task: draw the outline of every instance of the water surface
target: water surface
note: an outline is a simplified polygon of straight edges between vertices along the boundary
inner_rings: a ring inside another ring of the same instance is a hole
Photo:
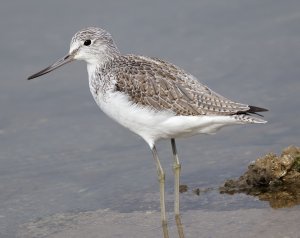
[[[26,77],[50,64],[67,52],[70,39],[77,30],[87,26],[100,26],[112,33],[117,44],[122,52],[160,57],[181,66],[217,92],[234,100],[271,109],[265,116],[269,123],[265,125],[254,125],[226,128],[213,136],[200,136],[176,141],[182,162],[182,182],[192,188],[213,188],[210,192],[197,196],[189,193],[181,195],[183,216],[188,237],[199,237],[199,231],[205,237],[223,237],[238,233],[242,237],[252,237],[250,230],[258,229],[255,237],[296,237],[299,218],[299,208],[272,210],[267,203],[245,195],[228,196],[219,194],[217,189],[226,179],[239,176],[253,159],[270,151],[278,152],[289,144],[299,145],[299,122],[300,56],[299,52],[300,40],[300,2],[292,0],[283,1],[275,0],[181,1],[96,1],[16,1],[2,2],[0,10],[1,43],[0,118],[0,236],[9,238],[27,234],[31,238],[38,221],[44,221],[45,230],[59,214],[76,214],[86,211],[98,214],[100,223],[103,212],[111,211],[107,214],[115,230],[107,230],[106,237],[114,237],[116,232],[124,231],[146,234],[159,230],[159,198],[155,167],[148,147],[140,138],[110,120],[98,109],[89,92],[85,63],[79,62],[71,64],[39,79],[27,81]],[[167,174],[167,209],[172,211],[173,187],[171,165],[172,161],[170,143],[166,141],[158,144],[159,154]],[[142,219],[146,211],[153,211],[151,219]],[[45,237],[50,237],[58,231],[45,232]],[[64,232],[68,231],[66,221],[60,229]],[[127,219],[133,219],[133,223],[127,224]],[[238,219],[225,220],[230,216]],[[200,218],[199,224],[192,222]],[[285,224],[290,228],[285,232]],[[140,228],[134,226],[138,221]]]

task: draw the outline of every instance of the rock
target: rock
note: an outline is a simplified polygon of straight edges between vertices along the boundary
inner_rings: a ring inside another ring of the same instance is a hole
[[[259,158],[248,166],[248,170],[238,179],[230,179],[224,182],[224,186],[220,187],[219,189],[221,193],[226,193],[230,194],[239,193],[244,193],[260,197],[258,199],[269,201],[271,206],[276,208],[289,206],[300,204],[300,147],[290,146],[285,148],[280,156],[270,153],[260,158]]]

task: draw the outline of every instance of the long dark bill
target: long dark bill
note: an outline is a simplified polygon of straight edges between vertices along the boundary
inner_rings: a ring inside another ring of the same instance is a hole
[[[53,64],[46,68],[28,77],[27,79],[30,80],[34,78],[36,78],[40,76],[48,73],[68,63],[74,60],[74,56],[73,54],[69,54],[64,57],[60,59]]]

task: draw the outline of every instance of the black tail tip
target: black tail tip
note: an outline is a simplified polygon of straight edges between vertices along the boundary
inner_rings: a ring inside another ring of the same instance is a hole
[[[252,113],[261,112],[269,111],[269,110],[264,108],[253,106],[249,106],[250,109],[246,112]]]

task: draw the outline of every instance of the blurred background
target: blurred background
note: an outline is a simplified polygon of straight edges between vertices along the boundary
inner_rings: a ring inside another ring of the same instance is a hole
[[[265,125],[238,126],[224,129],[213,136],[199,136],[177,141],[178,150],[182,163],[182,182],[192,188],[211,188],[209,192],[199,196],[190,193],[182,194],[182,209],[187,225],[192,211],[220,212],[235,211],[237,216],[247,210],[254,212],[251,222],[253,226],[260,224],[259,214],[270,210],[268,203],[243,195],[220,195],[217,189],[226,179],[240,176],[251,161],[268,152],[279,153],[283,147],[292,144],[299,145],[300,131],[299,109],[300,73],[300,2],[296,0],[254,0],[250,1],[242,0],[141,1],[135,0],[98,1],[94,0],[78,1],[41,1],[33,0],[21,1],[14,0],[1,2],[0,13],[1,45],[0,53],[0,237],[17,237],[23,224],[60,213],[90,211],[109,209],[116,213],[144,212],[150,210],[159,211],[159,192],[155,168],[150,150],[143,140],[120,126],[104,115],[95,104],[89,90],[85,62],[76,62],[35,80],[27,81],[28,76],[49,65],[68,52],[70,40],[74,33],[86,26],[97,26],[105,29],[111,33],[121,52],[158,57],[169,61],[185,69],[215,91],[231,99],[252,105],[268,108],[270,111],[264,114],[269,123]],[[158,150],[167,175],[167,208],[171,212],[173,195],[172,155],[169,140],[158,143]],[[249,224],[232,224],[241,234],[249,230]],[[206,230],[203,237],[217,237],[214,230]],[[277,210],[278,217],[293,211],[288,209]],[[299,224],[296,218],[289,226],[296,231]],[[278,218],[272,225],[284,224],[284,219]],[[220,220],[216,226],[222,227],[224,221]],[[159,227],[159,214],[155,225]],[[299,206],[292,209],[299,212]]]

